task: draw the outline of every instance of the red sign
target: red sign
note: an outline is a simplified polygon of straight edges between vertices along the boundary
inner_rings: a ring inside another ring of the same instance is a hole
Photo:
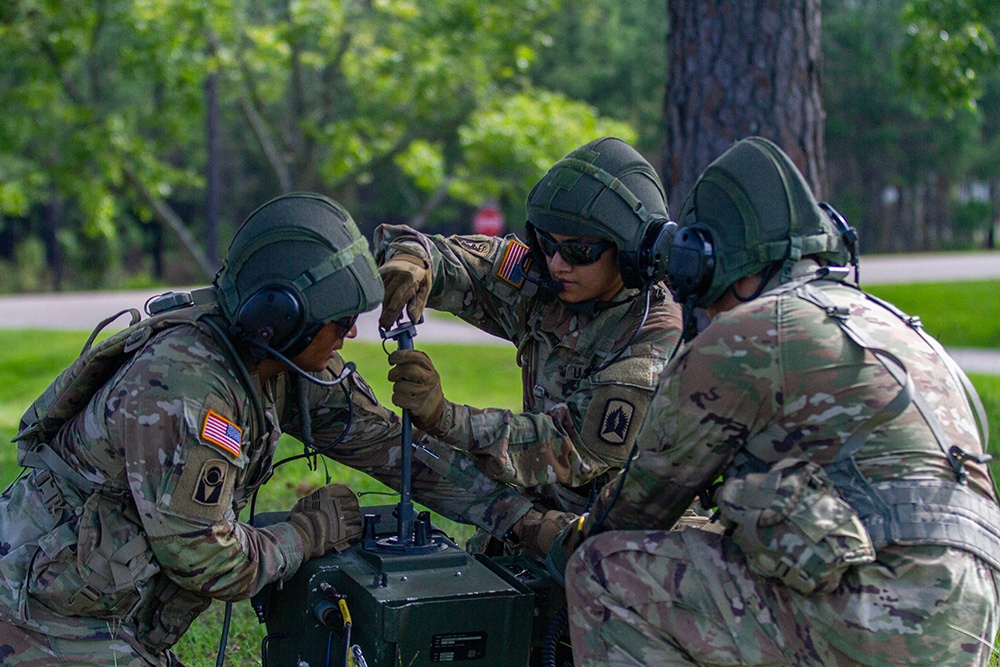
[[[476,211],[473,220],[473,229],[476,234],[481,234],[491,236],[498,236],[504,231],[504,219],[502,214],[498,207],[494,204],[485,204]]]

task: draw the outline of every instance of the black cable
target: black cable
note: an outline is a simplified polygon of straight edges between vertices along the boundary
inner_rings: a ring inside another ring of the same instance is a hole
[[[216,667],[223,667],[224,659],[228,641],[228,637],[232,614],[232,602],[226,602],[225,609],[223,627],[220,639],[216,663]]]
[[[648,285],[645,290],[645,303],[643,313],[639,324],[633,332],[627,342],[608,360],[593,370],[595,374],[605,369],[620,358],[625,351],[630,347],[644,326],[649,314],[651,306],[651,299],[652,285]]]
[[[556,652],[559,640],[564,633],[568,625],[568,606],[562,606],[553,618],[548,627],[543,642],[541,650],[541,658],[543,667],[556,667]]]

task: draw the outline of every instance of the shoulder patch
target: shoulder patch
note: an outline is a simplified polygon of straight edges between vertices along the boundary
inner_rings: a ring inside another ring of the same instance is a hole
[[[610,399],[606,404],[599,433],[599,437],[605,442],[612,445],[621,445],[626,442],[635,409],[633,403],[620,399]]]
[[[201,438],[235,458],[239,457],[241,449],[242,430],[231,421],[220,415],[213,410],[208,410],[201,431]]]
[[[455,242],[461,247],[471,253],[478,256],[485,257],[489,255],[491,248],[491,244],[487,241],[482,241],[472,238],[462,237],[458,237]]]
[[[497,276],[506,282],[518,288],[522,287],[525,281],[525,274],[531,262],[528,246],[516,239],[512,239],[505,250],[502,260],[497,271]]]
[[[198,480],[192,495],[192,500],[199,504],[209,506],[217,505],[221,502],[229,466],[228,462],[218,459],[211,459],[204,462],[198,476]]]

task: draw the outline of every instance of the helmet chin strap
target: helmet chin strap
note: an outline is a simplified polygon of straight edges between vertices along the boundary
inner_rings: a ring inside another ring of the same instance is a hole
[[[350,375],[356,371],[356,366],[354,362],[348,361],[337,377],[331,380],[322,380],[307,372],[294,363],[293,361],[257,337],[249,340],[250,345],[272,357],[286,364],[292,370],[305,380],[322,387],[330,387],[339,385],[347,379]]]

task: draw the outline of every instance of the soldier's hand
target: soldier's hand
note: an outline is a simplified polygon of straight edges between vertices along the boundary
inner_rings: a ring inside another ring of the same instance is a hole
[[[428,356],[422,350],[394,350],[387,359],[393,367],[388,374],[388,378],[393,384],[392,402],[398,407],[409,410],[414,424],[420,429],[432,435],[439,436],[446,432],[449,426],[446,411],[450,406],[444,397],[439,375]]]
[[[427,301],[431,286],[431,271],[429,261],[411,254],[398,253],[378,268],[384,287],[383,303],[379,323],[381,328],[387,330],[400,318],[404,307],[410,320],[415,323],[419,321]]]
[[[289,513],[287,520],[298,531],[304,542],[304,561],[324,554],[332,549],[340,551],[346,548],[351,540],[359,538],[362,533],[362,516],[357,498],[349,488],[340,484],[333,484],[321,488],[298,500]]]
[[[549,510],[543,513],[532,508],[520,521],[518,534],[519,545],[530,554],[540,559],[545,558],[557,536],[562,532],[565,527],[575,522],[579,518],[575,514],[553,510]]]

